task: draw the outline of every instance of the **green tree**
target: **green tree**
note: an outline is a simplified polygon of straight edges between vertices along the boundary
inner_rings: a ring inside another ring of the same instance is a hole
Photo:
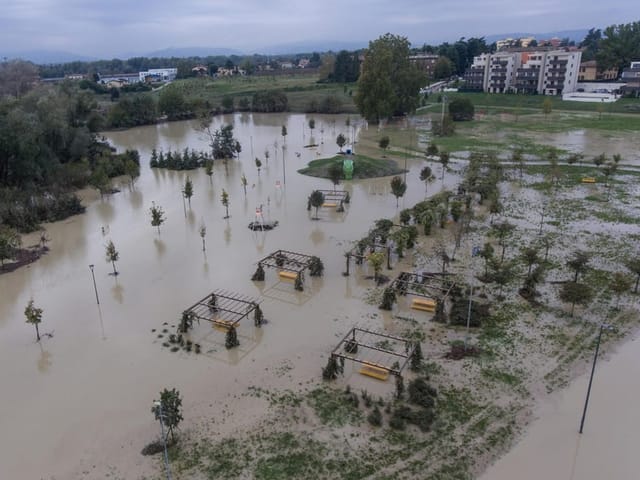
[[[448,106],[449,112],[452,117],[453,121],[468,121],[473,120],[475,111],[474,106],[470,99],[466,98],[455,98],[450,102]]]
[[[439,154],[439,159],[442,166],[442,179],[444,182],[444,175],[450,160],[450,154],[442,149]]]
[[[131,188],[135,183],[135,182],[140,175],[140,165],[135,161],[131,158],[126,158],[124,166],[125,174],[129,176]]]
[[[506,221],[494,224],[490,233],[498,239],[499,244],[502,248],[500,263],[504,261],[507,240],[509,239],[515,230],[516,226]]]
[[[90,185],[99,191],[101,198],[103,198],[104,194],[110,192],[111,188],[109,178],[103,167],[99,166],[93,173],[90,177],[89,180]]]
[[[229,95],[225,95],[222,99],[221,105],[222,107],[223,113],[232,113],[234,110],[234,100],[233,96]]]
[[[360,66],[357,52],[350,52],[342,49],[336,56],[333,71],[329,76],[329,81],[337,83],[347,83],[356,82],[358,79],[360,70]]]
[[[527,272],[527,276],[530,276],[533,265],[541,263],[541,259],[539,255],[539,248],[534,246],[530,246],[522,249],[521,252],[521,256],[523,263],[527,266],[528,270]]]
[[[522,182],[524,166],[525,166],[523,151],[520,148],[513,150],[511,160],[513,164],[517,166],[519,170],[520,181]]]
[[[616,68],[619,70],[629,67],[630,62],[640,58],[640,21],[636,21],[626,24],[613,25],[606,27],[603,31],[603,38],[598,42],[599,49],[595,56],[598,64],[598,68],[604,70],[611,68]]]
[[[590,255],[588,253],[578,250],[573,252],[572,257],[566,262],[566,266],[573,271],[574,275],[573,282],[576,283],[578,282],[578,278],[580,274],[584,274],[589,268]]]
[[[426,155],[430,157],[437,156],[439,152],[437,145],[432,141],[428,143],[428,146],[426,151]]]
[[[377,123],[382,119],[389,118],[394,115],[402,115],[413,112],[418,104],[419,89],[424,82],[424,75],[409,61],[410,45],[407,38],[389,34],[385,34],[374,41],[370,42],[358,81],[358,88],[355,98],[355,102],[361,115],[369,121]]]
[[[4,225],[0,225],[0,266],[4,267],[4,261],[13,259],[21,244],[21,240],[19,234],[14,229]]]
[[[571,303],[571,310],[570,314],[573,318],[574,311],[575,304],[586,305],[593,299],[593,293],[591,287],[588,285],[575,282],[565,282],[561,288],[559,296],[562,301],[567,303]]]
[[[118,275],[116,268],[115,263],[119,258],[119,253],[116,248],[112,240],[109,241],[105,248],[106,248],[105,252],[106,256],[106,261],[112,263],[113,271],[114,276]]]
[[[161,89],[158,101],[158,108],[161,114],[166,115],[169,120],[175,120],[180,118],[185,114],[188,109],[184,96],[178,88],[173,85],[168,85]]]
[[[325,198],[324,193],[318,190],[314,190],[311,194],[309,198],[309,205],[315,208],[315,219],[318,220],[318,208],[324,204]]]
[[[229,217],[228,206],[229,208],[229,195],[224,188],[221,195],[221,202],[224,207],[225,207],[226,211],[226,213],[224,219],[228,219]]]
[[[545,98],[542,104],[542,109],[546,119],[548,116],[552,111],[553,107],[553,103],[551,99],[549,98]]]
[[[455,67],[451,60],[446,57],[440,56],[436,62],[433,68],[433,78],[437,80],[446,79],[452,76],[454,72]]]
[[[255,160],[255,164],[258,172],[258,176],[260,176],[260,172],[262,165],[262,163],[260,159],[256,157]]]
[[[616,309],[618,308],[621,295],[629,291],[633,282],[629,276],[622,272],[615,272],[611,279],[609,287],[612,292],[616,294]]]
[[[378,142],[379,147],[384,151],[386,151],[389,146],[390,142],[390,140],[389,136],[385,135],[386,136],[381,137]]]
[[[283,145],[286,141],[286,137],[288,133],[287,131],[287,127],[284,125],[282,125],[281,130],[281,135],[283,138]]]
[[[160,226],[164,223],[166,219],[164,215],[164,211],[161,206],[157,206],[154,201],[150,209],[151,219],[151,225],[158,228],[158,234],[160,234]]]
[[[420,173],[420,180],[424,182],[425,184],[425,198],[427,194],[428,184],[434,179],[431,168],[427,166],[426,166],[424,167],[423,167]]]
[[[346,137],[341,133],[337,135],[336,142],[340,149],[340,153],[342,153],[342,150],[347,141]]]
[[[381,252],[375,252],[368,255],[367,261],[374,271],[374,279],[377,283],[379,276],[380,272],[385,260],[385,254]]]
[[[214,172],[213,169],[213,161],[209,159],[208,158],[205,162],[205,172],[208,177],[209,177],[210,181],[211,184],[212,182],[212,176]]]
[[[182,400],[179,392],[177,389],[173,388],[169,390],[165,388],[160,393],[160,397],[159,401],[154,400],[151,411],[154,415],[156,420],[160,420],[168,430],[167,435],[171,435],[172,441],[175,441],[174,431],[176,430],[183,419],[182,412]]]
[[[390,184],[391,186],[392,193],[396,198],[396,205],[398,208],[399,202],[399,198],[403,197],[407,189],[407,185],[400,176],[394,176],[391,180]]]
[[[188,199],[189,206],[190,208],[190,200],[194,193],[193,184],[189,176],[187,176],[185,182],[183,190],[183,196]]]
[[[35,307],[33,299],[31,299],[25,309],[24,314],[26,318],[26,323],[33,324],[36,330],[37,341],[40,341],[39,329],[39,325],[42,320],[43,309]]]

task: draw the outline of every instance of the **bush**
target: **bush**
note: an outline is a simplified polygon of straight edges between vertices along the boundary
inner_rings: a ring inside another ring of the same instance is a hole
[[[432,387],[422,378],[417,378],[409,383],[408,389],[409,401],[414,404],[427,408],[432,408],[435,404],[435,398],[437,395],[437,391]]]
[[[454,121],[468,121],[473,120],[474,114],[474,106],[470,99],[466,98],[456,98],[449,103],[449,113]]]
[[[374,426],[381,426],[382,424],[382,415],[378,407],[376,406],[371,412],[368,416],[367,419],[370,424]]]
[[[252,111],[257,112],[271,113],[274,112],[285,112],[288,108],[288,98],[284,92],[278,91],[263,91],[254,93],[252,100]]]

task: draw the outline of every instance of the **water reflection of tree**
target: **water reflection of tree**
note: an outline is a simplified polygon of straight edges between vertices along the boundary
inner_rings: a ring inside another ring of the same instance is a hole
[[[231,240],[231,228],[229,223],[227,220],[226,226],[224,232],[224,239],[226,244],[229,245],[229,244]]]
[[[113,205],[110,203],[108,197],[106,200],[101,202],[97,203],[96,208],[97,213],[100,218],[103,222],[107,224],[112,223],[113,217],[114,219],[115,211]]]
[[[123,297],[124,289],[122,285],[117,281],[117,277],[115,277],[116,279],[115,284],[111,289],[112,295],[115,300],[120,304],[124,303],[123,302]]]
[[[38,342],[41,351],[37,363],[37,368],[40,373],[47,373],[52,364],[51,358],[52,356],[50,352],[46,351],[43,347],[42,342]]]
[[[129,196],[130,203],[133,208],[133,209],[138,210],[142,207],[143,203],[143,196],[142,192],[138,189],[131,191],[130,195]]]
[[[154,239],[154,245],[155,245],[158,258],[162,257],[164,254],[166,250],[166,244],[160,239],[155,238],[157,239]]]
[[[324,231],[319,228],[315,228],[311,233],[309,238],[310,238],[313,244],[317,246],[325,241],[325,235]]]

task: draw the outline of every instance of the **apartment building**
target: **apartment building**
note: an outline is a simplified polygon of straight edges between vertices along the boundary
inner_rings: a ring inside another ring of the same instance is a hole
[[[582,62],[579,69],[578,80],[579,82],[600,81],[615,81],[618,77],[618,68],[611,68],[606,70],[600,71],[595,60]]]
[[[416,65],[420,70],[425,72],[428,77],[432,77],[437,62],[440,57],[435,54],[418,54],[414,55],[410,55],[409,60],[412,64]]]
[[[575,91],[580,64],[581,52],[564,50],[534,51],[519,51],[499,52],[492,54],[484,54],[474,58],[473,64],[465,73],[464,77],[467,82],[467,88],[479,90],[479,78],[483,78],[481,90],[490,93],[504,93],[513,92],[534,94],[558,95]]]
[[[146,78],[149,77],[156,81],[172,81],[176,78],[177,74],[177,68],[162,68],[158,69],[150,69],[147,71],[139,72],[138,76],[140,82],[145,82]]]

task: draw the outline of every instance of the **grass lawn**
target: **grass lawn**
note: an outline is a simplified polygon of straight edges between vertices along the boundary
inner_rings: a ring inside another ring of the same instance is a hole
[[[397,175],[405,172],[399,167],[396,161],[387,159],[378,159],[356,154],[349,157],[345,155],[337,155],[333,157],[315,160],[311,161],[308,167],[298,170],[298,173],[310,176],[330,179],[329,170],[331,166],[336,163],[340,163],[347,158],[352,158],[354,161],[354,166],[353,179],[362,179]]]

